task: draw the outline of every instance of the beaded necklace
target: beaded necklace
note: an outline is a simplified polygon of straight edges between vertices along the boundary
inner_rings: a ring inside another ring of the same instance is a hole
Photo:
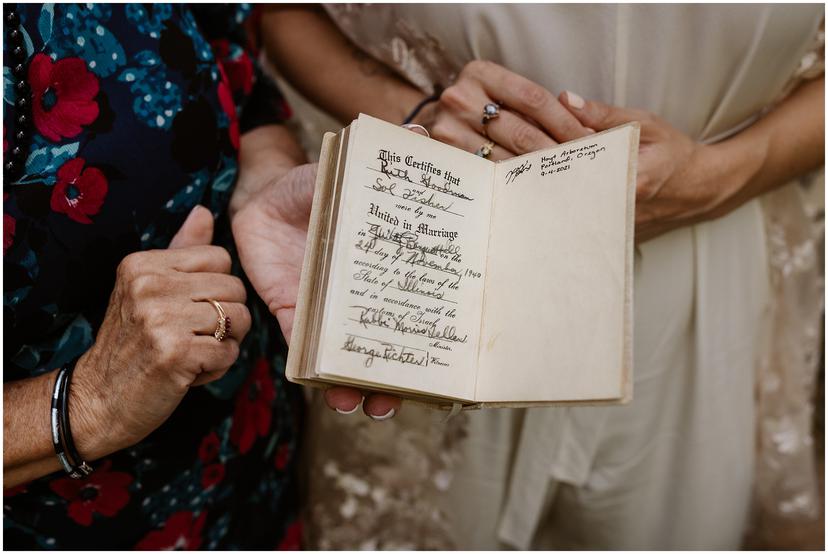
[[[15,102],[13,110],[14,127],[15,131],[6,154],[3,166],[4,185],[8,185],[21,174],[28,156],[31,138],[32,123],[31,106],[31,91],[27,79],[28,62],[23,33],[20,28],[20,19],[14,4],[4,4],[4,21],[8,46],[7,52],[11,55],[13,62],[11,73],[14,79]]]

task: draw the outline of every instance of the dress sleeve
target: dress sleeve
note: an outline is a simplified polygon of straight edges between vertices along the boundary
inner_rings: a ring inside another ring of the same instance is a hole
[[[212,46],[219,68],[230,87],[239,115],[241,133],[246,132],[260,126],[282,123],[291,116],[291,112],[276,84],[261,68],[259,53],[260,36],[259,31],[260,7],[247,4],[230,5],[209,4],[192,6],[193,13],[203,33]]]

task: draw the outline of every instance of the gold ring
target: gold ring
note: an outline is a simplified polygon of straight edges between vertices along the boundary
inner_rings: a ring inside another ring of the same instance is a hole
[[[231,323],[230,319],[226,314],[221,305],[218,301],[210,299],[209,301],[214,307],[218,313],[217,326],[214,332],[214,338],[220,342],[230,335],[231,329]]]
[[[488,141],[481,145],[475,153],[475,155],[485,158],[488,158],[491,154],[495,145],[495,143],[491,141]]]

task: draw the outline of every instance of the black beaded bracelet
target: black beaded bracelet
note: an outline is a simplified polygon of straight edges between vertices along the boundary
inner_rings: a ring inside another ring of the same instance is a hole
[[[70,477],[77,479],[87,476],[92,473],[93,468],[83,461],[74,445],[69,422],[68,401],[72,372],[74,368],[74,364],[66,364],[59,370],[56,380],[51,405],[51,427],[53,444],[57,456],[63,468]]]

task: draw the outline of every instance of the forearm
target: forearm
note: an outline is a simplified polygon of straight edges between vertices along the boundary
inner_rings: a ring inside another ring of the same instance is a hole
[[[4,490],[60,470],[61,466],[56,456],[51,436],[51,402],[57,370],[42,375],[4,384],[4,427],[3,440]],[[94,413],[103,413],[99,407],[99,399],[84,389],[82,384],[73,381],[69,398],[69,419],[75,446],[85,461],[92,461],[117,450],[113,438],[107,434],[103,417],[94,417]],[[75,371],[88,362],[85,355],[78,361]]]
[[[724,213],[763,193],[783,185],[793,179],[817,168],[824,162],[824,78],[804,83],[788,98],[764,117],[742,132],[731,138],[711,147],[716,160],[713,164],[719,167],[725,176],[726,190],[716,212]]]
[[[266,9],[262,18],[262,33],[265,50],[282,75],[308,99],[344,123],[349,122],[362,112],[399,124],[422,98],[423,94],[357,48],[339,31],[322,9],[308,6],[273,6]]]
[[[50,420],[51,396],[57,371],[53,371],[47,374],[32,378],[4,384],[4,437],[3,456],[4,466],[3,485],[5,490],[60,470],[61,466],[56,456],[51,439]]]
[[[4,384],[4,428],[3,441],[4,487],[14,486],[19,483],[9,483],[9,470],[44,460],[50,456],[55,458],[50,433],[50,418],[51,396],[57,371],[53,371],[40,376]]]
[[[253,129],[241,136],[239,159],[239,179],[232,195],[229,209],[231,217],[257,192],[269,183],[276,181],[287,173],[292,168],[305,162],[306,158],[302,149],[288,128],[282,125],[268,125]]]

